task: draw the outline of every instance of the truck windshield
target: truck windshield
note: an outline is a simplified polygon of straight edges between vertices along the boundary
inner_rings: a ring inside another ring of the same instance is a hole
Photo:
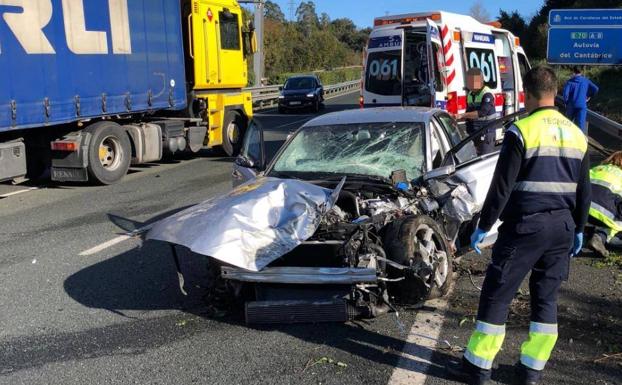
[[[408,179],[416,179],[422,175],[425,167],[424,124],[419,122],[406,122],[404,123],[368,123],[309,127],[301,130],[292,140],[275,162],[273,169],[276,173],[299,172],[321,172],[339,174],[353,174],[389,178],[392,171],[405,169]]]
[[[284,87],[285,90],[299,90],[310,89],[314,88],[313,86],[314,82],[312,78],[292,78],[288,80],[287,81]]]

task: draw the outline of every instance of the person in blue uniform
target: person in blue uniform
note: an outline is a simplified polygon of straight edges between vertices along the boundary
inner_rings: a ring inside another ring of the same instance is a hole
[[[587,113],[587,104],[591,98],[595,96],[598,93],[599,89],[594,83],[582,75],[580,68],[578,66],[573,69],[574,74],[565,84],[563,92],[563,97],[566,108],[566,116],[582,129],[581,130],[587,135],[586,119]]]
[[[468,89],[467,100],[467,108],[465,113],[455,116],[459,120],[466,120],[466,126],[468,134],[471,135],[498,117],[495,107],[495,99],[493,91],[485,85],[482,72],[479,68],[474,67],[468,70],[466,76],[466,88]],[[495,151],[496,130],[492,129],[489,131],[483,132],[481,136],[476,142],[478,149],[480,155]]]
[[[583,232],[590,206],[589,160],[586,135],[554,107],[558,81],[554,72],[549,66],[534,67],[525,75],[524,84],[528,116],[514,123],[506,133],[491,185],[482,210],[478,226],[471,238],[471,246],[480,254],[479,246],[498,218],[502,221],[482,289],[475,328],[461,362],[450,362],[447,366],[449,373],[471,384],[489,384],[492,364],[503,343],[509,306],[523,280],[530,273],[531,320],[527,339],[521,346],[520,361],[517,365],[521,385],[541,384],[543,371],[557,340],[557,294],[563,280],[568,278],[570,257],[579,253],[583,242]]]

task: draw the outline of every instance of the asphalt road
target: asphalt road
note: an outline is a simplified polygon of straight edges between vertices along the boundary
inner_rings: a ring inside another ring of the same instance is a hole
[[[431,356],[432,350],[406,342],[408,331],[435,329],[453,346],[465,345],[470,327],[460,321],[473,312],[477,293],[463,277],[458,280],[443,329],[430,321],[436,308],[401,311],[401,328],[393,314],[369,321],[343,324],[297,325],[254,328],[246,326],[238,314],[216,319],[207,317],[204,294],[205,258],[187,253],[181,255],[190,295],[181,296],[169,247],[158,243],[146,243],[122,237],[108,215],[128,218],[141,225],[231,189],[231,159],[219,158],[207,152],[193,158],[135,168],[120,184],[104,187],[33,184],[14,186],[0,184],[0,384],[189,384],[390,384],[409,383],[396,374],[396,366],[408,375],[431,370],[427,383],[449,383],[439,366],[453,353],[443,350],[446,344],[440,343],[432,366],[419,365],[416,355]],[[590,322],[605,325],[608,319],[620,329],[620,297],[611,288],[619,287],[608,271],[583,264],[573,294],[580,316],[575,326],[589,328]],[[578,360],[556,366],[555,379],[582,379],[581,374],[603,369],[581,358],[597,356],[615,346],[600,335],[600,345],[588,334],[568,344],[569,334],[564,334],[565,345]],[[313,114],[280,115],[268,110],[256,116],[267,131],[268,141],[281,140]],[[322,113],[356,107],[357,94],[330,100]],[[602,384],[622,382],[606,361]],[[599,292],[590,296],[590,277],[599,277]],[[592,302],[598,303],[604,318],[594,316]],[[513,348],[522,334],[508,336],[508,342]],[[514,358],[503,353],[501,361],[505,366]],[[507,384],[507,374],[498,379]]]
[[[111,240],[118,240],[119,232],[107,215],[114,214],[143,223],[224,192],[231,188],[231,159],[216,158],[208,154],[191,159],[137,168],[120,183],[109,187],[35,185],[38,189],[0,199],[0,384],[125,384],[130,383],[155,384],[205,383],[214,384],[290,384],[386,383],[395,366],[402,343],[394,317],[385,317],[365,324],[301,325],[255,329],[244,325],[240,316],[214,320],[206,317],[203,290],[205,260],[189,254],[182,255],[183,268],[188,275],[189,297],[180,295],[173,261],[167,246],[157,243],[140,244],[140,240],[128,239],[86,256],[84,252]],[[257,116],[266,129],[283,135],[314,116],[310,114],[280,115],[268,111]],[[357,94],[330,100],[323,112],[356,107]],[[321,362],[323,357],[344,363],[347,367]],[[21,191],[25,187],[2,185],[7,192]],[[405,315],[403,321],[411,324],[415,313]]]

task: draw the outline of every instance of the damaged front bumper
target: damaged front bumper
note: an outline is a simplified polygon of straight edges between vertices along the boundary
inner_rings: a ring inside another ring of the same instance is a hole
[[[351,285],[361,283],[375,283],[377,280],[376,270],[367,268],[353,268],[349,267],[343,268],[310,267],[269,267],[257,272],[245,270],[233,267],[221,267],[221,278],[243,282],[262,283],[295,284],[336,284]]]

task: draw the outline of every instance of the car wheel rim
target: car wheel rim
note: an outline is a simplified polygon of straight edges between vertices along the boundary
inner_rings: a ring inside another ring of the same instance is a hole
[[[449,269],[449,263],[446,251],[443,250],[443,241],[437,233],[430,227],[422,224],[416,232],[415,239],[416,252],[420,258],[421,262],[431,269],[431,273],[422,277],[428,285],[434,284],[438,287],[442,287],[445,283],[448,277]]]
[[[116,137],[112,136],[106,136],[100,143],[98,152],[100,164],[105,169],[111,171],[118,169],[121,163],[122,154],[120,141]]]
[[[234,122],[231,122],[227,127],[226,134],[228,139],[231,144],[237,144],[237,143],[239,139],[239,129],[238,125]]]

